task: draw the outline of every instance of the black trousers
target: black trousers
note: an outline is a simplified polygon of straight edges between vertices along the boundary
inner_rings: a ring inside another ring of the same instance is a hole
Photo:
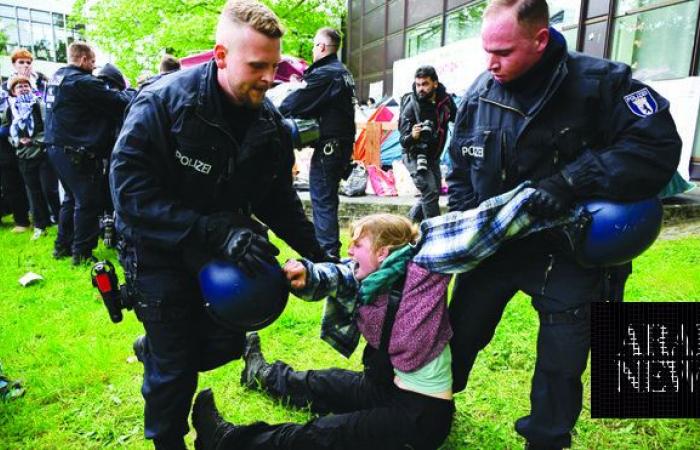
[[[53,213],[57,220],[60,206],[59,201],[57,178],[46,156],[45,155],[38,158],[26,160],[21,158],[18,162],[21,173],[29,195],[33,219],[35,227],[43,229],[47,228],[51,224],[50,217]]]
[[[263,388],[270,396],[301,408],[310,406],[311,411],[322,415],[302,425],[290,423],[271,425],[261,422],[242,427],[240,432],[225,437],[219,448],[272,449],[325,449],[350,450],[437,449],[449,434],[454,410],[454,402],[430,397],[402,390],[393,385],[385,386],[376,384],[359,372],[338,369],[295,371],[285,363],[277,361],[261,382]]]
[[[12,215],[15,225],[20,226],[30,226],[29,216],[28,218],[29,205],[26,193],[26,188],[16,161],[4,163],[0,166],[0,177],[2,196]]]
[[[49,159],[64,189],[65,193],[58,220],[58,231],[55,246],[70,249],[74,255],[88,255],[96,248],[99,231],[99,218],[101,203],[101,189],[100,184],[102,180],[98,172],[97,166],[91,167],[80,167],[73,163],[61,147],[49,146],[48,151]]]
[[[508,302],[520,289],[532,298],[532,304],[539,314],[540,322],[537,340],[536,361],[530,395],[531,408],[529,414],[516,422],[516,430],[531,443],[549,447],[565,447],[571,444],[571,432],[581,411],[583,390],[581,377],[586,367],[590,343],[590,302],[603,300],[606,295],[603,291],[605,271],[600,268],[582,268],[566,253],[557,249],[552,243],[553,236],[544,233],[508,244],[474,270],[457,276],[449,309],[454,335],[451,341],[453,360],[453,387],[456,393],[466,388],[469,375],[477,355],[491,340]]]

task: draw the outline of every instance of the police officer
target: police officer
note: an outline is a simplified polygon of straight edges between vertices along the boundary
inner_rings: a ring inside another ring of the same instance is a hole
[[[100,182],[101,161],[108,153],[113,142],[115,124],[121,117],[130,98],[126,93],[109,89],[105,82],[92,75],[95,65],[95,53],[87,43],[75,42],[68,47],[69,64],[56,71],[47,88],[46,99],[47,117],[45,131],[45,140],[48,146],[48,155],[66,193],[59,214],[58,231],[53,254],[55,258],[61,258],[72,254],[72,264],[77,265],[84,261],[93,260],[92,251],[96,246],[99,232],[99,216],[102,204]]]
[[[399,121],[400,143],[403,150],[403,161],[411,176],[416,187],[420,192],[421,198],[408,214],[414,222],[419,222],[426,218],[434,217],[440,215],[439,198],[442,181],[442,176],[439,162],[446,141],[448,122],[454,120],[456,113],[456,106],[451,96],[447,93],[444,85],[440,82],[433,66],[421,66],[416,71],[412,91],[402,97]]]
[[[617,200],[637,200],[655,196],[671,178],[679,161],[681,143],[669,111],[668,101],[643,84],[631,78],[629,66],[576,53],[569,53],[562,35],[548,26],[548,7],[545,0],[492,0],[483,16],[482,43],[487,55],[487,69],[468,90],[458,111],[450,152],[454,165],[448,180],[451,210],[466,210],[529,179],[537,187],[529,205],[532,215],[551,218],[566,212],[575,202],[595,196]],[[464,390],[477,353],[489,343],[509,299],[520,289],[530,296],[539,316],[537,355],[530,393],[530,413],[516,421],[516,431],[527,440],[529,448],[561,448],[571,446],[571,432],[582,408],[582,378],[590,345],[590,302],[612,299],[604,290],[603,269],[582,267],[547,234],[539,233],[505,246],[473,271],[457,277],[450,307],[454,336],[452,340],[454,391]]]
[[[319,261],[323,254],[292,184],[291,171],[294,159],[290,133],[283,125],[283,118],[264,94],[272,85],[280,54],[280,39],[283,33],[279,20],[268,8],[252,0],[230,0],[225,6],[218,23],[213,61],[190,69],[174,72],[143,88],[131,104],[113,153],[110,178],[118,231],[125,241],[120,257],[135,304],[134,309],[147,334],[133,343],[137,356],[144,363],[145,435],[159,448],[184,449],[183,437],[188,431],[187,419],[199,372],[211,370],[241,356],[245,337],[243,332],[227,330],[213,322],[206,313],[196,277],[201,265],[215,257],[227,259],[255,276],[262,262],[272,262],[278,250],[268,241],[264,226],[250,217],[252,213],[304,257]]]
[[[338,220],[338,194],[339,182],[347,171],[352,153],[355,134],[354,109],[355,96],[354,83],[352,76],[338,58],[337,53],[341,43],[340,33],[332,28],[320,28],[313,39],[313,63],[305,72],[303,78],[305,86],[291,93],[280,105],[280,111],[286,116],[318,119],[320,126],[320,140],[316,143],[310,165],[309,181],[315,231],[317,238],[324,250],[336,256],[340,255],[340,246]]]

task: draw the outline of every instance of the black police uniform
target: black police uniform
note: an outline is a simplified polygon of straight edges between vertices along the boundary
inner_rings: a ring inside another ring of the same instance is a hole
[[[348,168],[353,149],[355,134],[354,109],[355,87],[352,75],[338,59],[336,54],[330,54],[313,63],[304,73],[304,79],[306,86],[291,93],[280,105],[280,112],[286,116],[318,119],[320,127],[320,140],[315,144],[310,166],[310,194],[313,212],[313,220],[317,238],[324,250],[339,257],[340,249],[338,218],[338,189],[340,180]]]
[[[465,96],[458,112],[453,140],[449,148],[454,167],[448,177],[450,209],[466,210],[491,197],[511,189],[524,180],[544,180],[552,176],[563,177],[575,199],[601,197],[619,200],[636,200],[655,196],[670,179],[678,165],[681,143],[665,99],[648,87],[631,78],[629,66],[567,51],[563,36],[550,28],[551,39],[541,61],[522,77],[506,85],[498,84],[487,71],[477,79]],[[454,390],[463,391],[477,354],[491,339],[508,301],[519,289],[530,295],[540,320],[535,368],[531,389],[531,412],[516,422],[516,429],[533,447],[560,448],[570,445],[572,431],[582,406],[581,376],[585,369],[590,346],[589,325],[589,303],[609,299],[610,294],[603,292],[603,268],[583,268],[555,244],[555,236],[540,233],[509,244],[470,273],[459,275],[454,286],[450,312],[454,335],[452,342]]]
[[[446,140],[449,121],[454,121],[456,113],[456,106],[451,96],[447,93],[443,84],[439,82],[435,94],[435,99],[419,99],[415,91],[415,82],[412,91],[404,95],[401,102],[401,108],[399,120],[400,143],[403,150],[403,161],[409,172],[416,187],[421,192],[421,198],[411,210],[408,216],[415,222],[419,222],[426,218],[434,217],[440,215],[439,202],[439,196],[442,183],[442,174],[440,168],[440,160]],[[430,138],[425,142],[413,139],[411,134],[414,124],[425,122],[427,120],[431,121],[433,129]],[[423,154],[427,161],[427,170],[417,170],[417,160],[418,154]]]
[[[145,433],[147,438],[155,439],[156,447],[179,448],[183,446],[182,436],[188,432],[187,419],[199,372],[213,369],[241,356],[245,333],[226,330],[213,322],[205,312],[197,278],[198,268],[212,257],[196,231],[202,219],[225,211],[249,217],[252,212],[301,255],[317,260],[322,253],[292,183],[293,155],[290,132],[281,124],[282,116],[266,98],[259,111],[239,109],[236,117],[225,113],[231,109],[217,83],[217,66],[212,62],[174,73],[145,87],[131,104],[112,156],[110,182],[115,209],[117,229],[124,240],[121,259],[135,303],[134,309],[146,332],[145,350],[140,356],[144,363]]]
[[[99,169],[102,158],[107,155],[113,141],[115,123],[120,119],[130,99],[125,93],[110,90],[105,82],[77,66],[69,65],[58,70],[50,81],[45,95],[46,107],[45,141],[48,147],[48,156],[65,190],[65,196],[61,206],[55,247],[57,256],[71,252],[75,261],[90,256],[97,243],[99,229],[98,216],[101,211],[101,197]]]

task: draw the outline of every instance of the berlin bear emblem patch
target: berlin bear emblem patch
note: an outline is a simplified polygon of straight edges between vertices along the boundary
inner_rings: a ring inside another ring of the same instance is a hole
[[[647,87],[624,96],[624,101],[631,112],[640,117],[646,117],[658,112],[658,104]]]

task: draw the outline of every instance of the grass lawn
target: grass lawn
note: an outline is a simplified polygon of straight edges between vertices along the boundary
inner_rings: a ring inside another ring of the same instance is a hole
[[[7,376],[22,380],[27,392],[23,398],[0,404],[0,449],[43,449],[152,448],[143,438],[143,402],[140,392],[142,367],[131,355],[131,343],[143,330],[131,312],[120,325],[113,325],[90,282],[88,267],[72,268],[69,260],[55,261],[50,256],[56,229],[37,242],[29,242],[29,233],[12,235],[7,225],[0,227],[0,362]],[[538,320],[526,297],[519,295],[510,304],[493,341],[479,357],[470,380],[470,390],[457,396],[457,414],[445,449],[485,449],[522,448],[523,442],[513,430],[513,421],[528,412],[528,398]],[[637,261],[626,292],[627,301],[700,301],[700,236],[658,242]],[[590,415],[590,391],[587,376],[584,409],[576,428],[573,449],[691,449],[700,447],[700,420],[591,420]],[[359,350],[347,361],[318,338],[322,303],[306,303],[292,299],[280,320],[261,332],[263,349],[268,359],[283,359],[299,369],[331,367],[360,368]],[[257,420],[278,421],[304,421],[310,417],[307,411],[292,411],[260,394],[243,390],[238,383],[242,362],[237,361],[200,376],[199,389],[212,386],[223,414],[231,421],[245,423]],[[24,289],[16,281],[28,271],[40,273],[46,280]],[[113,252],[100,247],[95,256],[117,260]],[[281,260],[295,255],[280,242]],[[189,434],[188,443],[192,445],[194,432]]]

